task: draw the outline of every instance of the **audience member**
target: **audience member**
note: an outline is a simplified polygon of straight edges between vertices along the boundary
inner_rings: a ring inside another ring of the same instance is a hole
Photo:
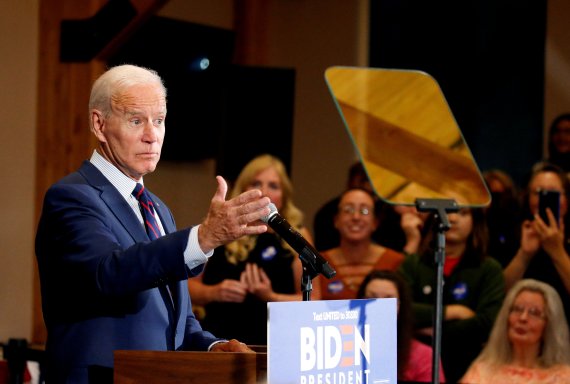
[[[399,275],[392,271],[380,270],[373,270],[364,279],[357,293],[357,298],[398,298],[397,339],[397,360],[398,380],[410,382],[431,382],[432,376],[432,348],[413,337],[412,303],[409,289],[406,283]],[[439,368],[439,374],[440,382],[445,382],[445,377],[440,361]]]
[[[79,169],[51,186],[46,194],[36,237],[36,252],[40,277],[43,314],[47,328],[46,361],[46,383],[72,383],[103,382],[90,375],[96,372],[108,372],[113,365],[113,351],[138,349],[163,351],[170,350],[252,351],[237,340],[224,341],[203,330],[192,313],[186,280],[199,272],[214,248],[245,235],[255,235],[266,231],[266,225],[243,225],[255,222],[269,213],[269,200],[258,190],[249,191],[229,201],[225,200],[227,185],[223,178],[217,177],[218,187],[202,225],[177,231],[171,212],[159,198],[143,189],[143,176],[155,170],[159,160],[165,131],[166,91],[160,77],[153,71],[130,65],[112,67],[93,83],[89,104],[90,127],[99,144],[89,161],[84,162]]]
[[[568,231],[570,226],[567,222],[568,200],[570,188],[569,182],[561,168],[552,164],[542,162],[534,165],[527,189],[524,194],[525,208],[528,219],[524,220],[521,227],[521,231],[519,249],[504,271],[507,287],[511,287],[519,280],[523,278],[531,278],[548,283],[553,286],[560,296],[568,319],[570,315],[570,260],[569,253],[570,249]],[[549,221],[545,222],[538,213],[539,196],[539,190],[555,190],[560,192],[560,219],[557,223],[551,211],[548,215]]]
[[[394,207],[394,211],[399,215],[400,227],[405,236],[405,242],[403,248],[404,254],[409,255],[417,253],[421,243],[424,230],[424,225],[429,214],[418,211],[415,206],[409,206],[399,205]]]
[[[347,189],[361,188],[370,192],[374,197],[375,203],[375,207],[379,220],[379,224],[376,230],[372,233],[372,238],[374,242],[399,251],[402,250],[405,244],[405,237],[399,226],[400,219],[400,215],[396,213],[391,205],[385,203],[374,195],[373,189],[367,174],[361,162],[357,162],[350,167],[347,182]],[[339,246],[340,242],[340,235],[334,224],[334,218],[337,213],[340,197],[340,195],[325,204],[316,212],[314,219],[313,227],[315,238],[315,248],[320,251],[328,250]]]
[[[326,279],[321,276],[315,278],[315,283],[321,285],[321,299],[354,299],[359,286],[366,275],[373,269],[383,269],[396,270],[404,258],[402,254],[373,242],[371,237],[378,225],[378,221],[375,210],[374,197],[367,191],[363,189],[350,189],[341,195],[337,213],[334,219],[334,225],[340,234],[340,246],[323,252],[322,255],[336,271],[336,276],[330,279]]]
[[[553,120],[549,129],[548,148],[548,161],[562,168],[566,174],[570,171],[570,113],[566,113],[560,115]]]
[[[443,321],[441,333],[442,361],[447,381],[456,383],[480,351],[488,336],[496,315],[500,308],[505,292],[504,280],[501,267],[497,261],[486,255],[487,232],[483,209],[463,209],[456,213],[450,213],[448,216],[451,227],[445,234],[445,254],[443,296]],[[410,286],[412,292],[414,321],[417,332],[429,344],[433,333],[433,316],[436,290],[435,281],[436,271],[434,259],[434,232],[428,232],[424,237],[418,254],[408,256],[401,266],[400,271]],[[426,222],[426,229],[431,229],[433,224],[433,215]]]
[[[509,175],[501,170],[493,169],[484,172],[483,175],[492,197],[491,203],[486,210],[487,224],[489,232],[489,245],[488,254],[500,262],[504,268],[518,249],[521,215],[521,211],[518,191],[513,181]]]
[[[249,344],[263,345],[267,344],[267,302],[302,300],[301,288],[302,264],[296,253],[279,237],[272,230],[260,235],[246,236],[217,249],[209,260],[202,275],[187,282],[194,302],[205,307],[204,327],[221,336],[231,335]],[[232,196],[237,196],[246,191],[259,189],[277,208],[280,214],[308,240],[312,240],[306,228],[302,227],[302,213],[294,204],[292,198],[292,184],[281,161],[270,155],[261,155],[250,161],[242,170],[233,189]],[[312,299],[318,299],[320,295],[317,286],[312,294]]]
[[[547,384],[570,383],[570,350],[568,326],[559,295],[550,285],[531,279],[523,279],[514,285],[509,292],[498,315],[486,346],[461,380],[462,383],[492,384],[496,383],[507,384]]]

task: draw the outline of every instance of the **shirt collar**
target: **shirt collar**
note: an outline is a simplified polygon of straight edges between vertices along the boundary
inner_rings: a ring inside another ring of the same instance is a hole
[[[127,201],[129,199],[137,183],[136,181],[128,177],[96,151],[95,149],[92,155],[90,161],[110,182]],[[144,185],[142,177],[138,182],[143,185]]]

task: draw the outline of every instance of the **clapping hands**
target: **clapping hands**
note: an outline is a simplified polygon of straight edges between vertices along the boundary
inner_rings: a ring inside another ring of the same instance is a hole
[[[249,293],[256,296],[261,300],[267,302],[272,300],[274,293],[272,286],[271,281],[263,269],[255,264],[247,263],[245,270],[241,273],[240,280],[226,279],[217,285],[217,290],[216,301],[227,302],[234,302],[238,303],[244,301],[247,294]]]

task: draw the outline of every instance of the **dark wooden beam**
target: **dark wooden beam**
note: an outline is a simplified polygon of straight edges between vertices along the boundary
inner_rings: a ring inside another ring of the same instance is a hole
[[[234,0],[234,29],[236,36],[234,63],[241,65],[263,66],[268,64],[268,39],[267,32],[269,19],[268,14],[270,4],[270,0]]]

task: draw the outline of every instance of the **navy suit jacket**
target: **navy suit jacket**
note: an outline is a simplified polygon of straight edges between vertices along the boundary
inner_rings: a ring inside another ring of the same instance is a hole
[[[86,160],[77,172],[72,173],[55,184],[47,191],[36,237],[36,252],[40,275],[43,313],[48,333],[46,349],[47,359],[47,379],[49,383],[88,383],[88,370],[94,366],[113,367],[113,350],[206,350],[217,338],[203,330],[193,314],[186,279],[200,272],[202,267],[189,270],[184,263],[183,252],[187,245],[190,228],[177,232],[172,214],[161,200],[150,194],[167,235],[151,242],[131,207],[96,167]],[[166,286],[172,290],[173,303]]]

